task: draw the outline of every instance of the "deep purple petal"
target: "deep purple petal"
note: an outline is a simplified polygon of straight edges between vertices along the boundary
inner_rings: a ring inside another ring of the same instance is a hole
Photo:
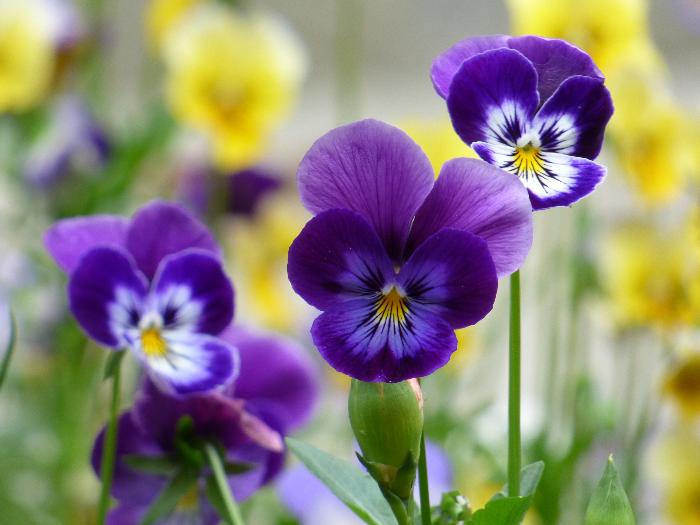
[[[480,320],[492,309],[496,295],[498,283],[495,267],[485,240],[469,232],[447,228],[439,231],[420,244],[402,268],[398,276],[398,281],[405,291],[409,299],[408,308],[417,312],[428,310],[447,322],[455,329],[474,324]]]
[[[263,199],[278,189],[281,185],[281,180],[262,169],[258,168],[250,168],[230,175],[227,180],[229,193],[228,195],[227,210],[233,214],[246,216],[250,216],[254,215]]]
[[[298,172],[298,183],[301,200],[308,210],[315,214],[335,208],[349,209],[358,213],[370,223],[380,237],[392,259],[396,260],[400,257],[409,229],[412,218],[433,184],[433,172],[429,160],[417,144],[401,130],[376,120],[364,120],[334,129],[316,141],[301,162]]]
[[[61,269],[67,273],[71,273],[85,253],[98,246],[125,247],[128,224],[128,220],[122,217],[106,215],[95,215],[95,216],[75,218],[60,220],[44,233],[44,243],[47,250]]]
[[[238,357],[236,349],[218,338],[208,335],[164,330],[162,335],[167,347],[163,355],[149,355],[144,351],[140,338],[132,349],[136,357],[145,368],[150,378],[164,391],[178,395],[187,395],[206,392],[225,386],[235,379],[238,372]]]
[[[391,320],[380,321],[376,320],[374,304],[365,299],[358,299],[336,307],[325,312],[314,321],[311,331],[313,341],[326,361],[338,371],[362,381],[381,382],[397,382],[427,375],[446,364],[457,345],[455,334],[449,324],[436,314],[426,309],[421,309],[411,316],[409,327],[400,328]]]
[[[311,305],[323,310],[332,307],[340,301],[381,289],[387,281],[394,276],[393,266],[378,236],[366,220],[353,211],[341,209],[333,209],[321,213],[309,221],[290,247],[288,263],[288,276],[294,290]]]
[[[568,206],[588,195],[602,182],[607,172],[606,167],[584,158],[575,157],[554,153],[543,153],[542,157],[549,172],[556,176],[556,179],[551,177],[543,178],[536,182],[532,180],[528,185],[532,205],[535,210],[544,209],[559,206]]]
[[[407,252],[412,253],[416,247],[433,234],[444,228],[454,228],[466,231],[483,238],[487,243],[499,277],[512,273],[521,266],[531,247],[533,235],[532,220],[532,209],[527,191],[515,177],[485,162],[473,159],[453,159],[444,165],[433,189],[417,213],[407,245]]]
[[[191,248],[200,248],[218,256],[220,251],[218,246],[209,230],[181,205],[156,200],[141,208],[134,216],[128,231],[126,241],[127,248],[131,252],[139,267],[148,278],[152,279],[162,259],[169,255]]]
[[[147,505],[136,506],[126,503],[118,506],[110,510],[106,518],[106,525],[140,525],[143,517],[148,509]]]
[[[538,132],[543,150],[592,159],[598,155],[602,146],[605,128],[613,113],[613,103],[609,92],[600,79],[581,76],[575,76],[567,79],[545,103],[534,118],[532,127]]]
[[[272,452],[254,444],[248,444],[231,451],[227,456],[229,460],[242,462],[253,466],[253,468],[245,473],[229,476],[228,481],[232,492],[237,501],[241,501],[245,500],[261,487],[276,477],[280,472],[284,462],[284,453],[278,452]]]
[[[263,332],[256,332],[238,327],[227,330],[221,337],[240,350],[241,371],[235,383],[234,396],[246,400],[246,409],[252,411],[266,420],[275,422],[277,426],[287,432],[299,427],[308,419],[314,407],[319,392],[319,380],[317,368],[304,349],[293,340]]]
[[[229,325],[233,317],[234,307],[234,292],[232,284],[224,272],[221,262],[209,252],[198,249],[189,249],[165,258],[159,268],[153,283],[153,298],[156,310],[160,313],[164,321],[164,330],[182,330],[217,335]]]
[[[522,36],[508,38],[508,47],[520,52],[534,65],[538,75],[538,89],[542,103],[547,100],[567,78],[574,76],[584,76],[603,80],[604,76],[594,63],[589,55],[580,49],[565,41],[557,39],[550,39],[537,36]]]
[[[70,310],[85,332],[95,340],[109,347],[126,346],[129,341],[128,332],[137,326],[147,291],[145,278],[138,270],[129,256],[123,251],[106,247],[97,247],[84,255],[71,275],[68,285],[68,298]]]
[[[154,439],[135,423],[131,412],[125,412],[119,417],[118,426],[115,467],[111,491],[111,495],[117,499],[135,506],[149,504],[166,484],[167,478],[152,474],[147,474],[134,469],[124,462],[124,457],[128,455],[162,456],[165,452]],[[105,432],[104,426],[96,438],[91,455],[91,460],[93,468],[98,477],[100,476]]]
[[[464,62],[454,77],[447,100],[448,108],[453,125],[458,135],[468,144],[478,141],[505,143],[515,143],[525,130],[539,103],[539,97],[537,91],[537,74],[532,64],[519,52],[508,49],[497,49],[476,55]]]
[[[480,37],[470,38],[460,41],[439,55],[433,62],[431,68],[431,78],[435,89],[442,98],[447,98],[453,78],[464,61],[479,53],[494,49],[507,47],[509,37],[504,35],[490,35]]]

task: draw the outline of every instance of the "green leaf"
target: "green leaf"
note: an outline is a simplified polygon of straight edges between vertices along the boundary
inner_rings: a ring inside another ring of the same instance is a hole
[[[521,496],[532,496],[534,493],[541,479],[544,469],[544,462],[539,461],[528,465],[527,465],[521,469],[520,476],[520,490]],[[505,497],[508,492],[508,487],[506,483],[501,492]]]
[[[103,376],[103,380],[107,380],[113,377],[117,369],[121,364],[122,360],[126,353],[123,349],[118,351],[111,351],[106,362]]]
[[[16,341],[16,322],[13,314],[10,311],[9,318],[9,334],[6,346],[2,355],[2,359],[0,362],[0,388],[2,387],[9,368],[10,362],[13,354]]]
[[[122,461],[132,468],[144,472],[159,475],[173,475],[176,471],[178,467],[177,463],[170,456],[151,456],[135,454],[130,454],[122,457]]]
[[[295,456],[364,522],[371,525],[396,525],[397,522],[388,504],[382,495],[378,486],[372,478],[346,462],[332,456],[310,445],[288,437],[286,443]]]
[[[139,525],[152,525],[158,520],[170,514],[175,508],[180,501],[196,484],[198,478],[198,474],[195,470],[185,469],[177,473],[159,495],[149,508]]]
[[[584,525],[635,525],[636,521],[629,500],[621,482],[618,472],[615,466],[611,454],[603,475],[593,494],[586,512]]]

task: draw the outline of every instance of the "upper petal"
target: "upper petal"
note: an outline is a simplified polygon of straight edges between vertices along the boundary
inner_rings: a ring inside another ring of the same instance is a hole
[[[447,98],[453,78],[456,73],[464,61],[475,55],[492,49],[503,48],[507,47],[509,37],[504,35],[491,35],[465,39],[457,43],[436,57],[431,66],[431,79],[435,89],[441,97]]]
[[[138,271],[130,257],[123,251],[107,247],[99,247],[93,249],[83,256],[71,275],[68,285],[68,300],[71,311],[85,332],[97,341],[109,347],[126,346],[130,340],[129,332],[137,326],[143,309],[143,305],[147,290],[147,284],[143,275]]]
[[[290,247],[288,263],[288,276],[294,290],[311,305],[323,310],[331,307],[345,300],[370,293],[381,289],[394,273],[392,264],[377,234],[363,217],[352,211],[341,209],[334,209],[320,213],[309,221]]]
[[[209,252],[198,249],[189,249],[182,252],[166,257],[160,266],[154,280],[152,299],[156,302],[154,306],[163,318],[165,330],[184,330],[215,335],[224,330],[232,321],[234,309],[234,292],[232,284],[224,272],[221,262]]]
[[[537,74],[532,64],[519,52],[509,49],[497,49],[478,54],[464,62],[454,76],[447,100],[448,108],[453,125],[458,135],[468,144],[478,141],[506,143],[515,143],[527,126],[539,103],[539,97],[537,91]]]
[[[181,205],[156,200],[141,208],[133,217],[127,233],[126,245],[141,270],[149,279],[153,278],[162,259],[169,255],[191,248],[198,248],[208,251],[217,256],[220,251],[218,245],[207,227],[199,221]]]
[[[420,244],[402,268],[398,276],[398,281],[405,291],[409,300],[408,306],[410,311],[421,312],[425,310],[435,314],[446,321],[455,329],[474,324],[480,320],[492,309],[496,295],[498,283],[496,272],[486,241],[475,235],[464,231],[446,228],[439,231]]]
[[[235,383],[234,392],[236,398],[246,400],[246,408],[267,420],[271,420],[286,432],[301,426],[311,414],[319,394],[319,380],[317,368],[304,349],[293,340],[281,336],[235,327],[227,330],[221,337],[239,349],[241,365],[241,371]]]
[[[393,260],[399,258],[406,239],[412,218],[433,184],[433,172],[429,160],[417,144],[400,129],[375,120],[364,120],[334,129],[316,141],[301,162],[298,172],[298,185],[302,203],[314,214],[335,208],[350,209],[362,215],[376,231]]]
[[[482,238],[486,241],[499,278],[511,273],[522,265],[531,247],[533,235],[532,218],[532,209],[527,191],[515,177],[483,161],[472,159],[453,159],[444,165],[433,189],[417,212],[407,246],[407,252],[411,253],[430,236],[444,228],[454,228],[469,232]]]
[[[59,267],[67,273],[72,272],[83,255],[93,248],[100,246],[124,247],[126,242],[126,234],[128,226],[128,220],[122,217],[107,215],[96,215],[94,216],[73,218],[60,220],[47,230],[44,235],[44,245]]]
[[[613,103],[609,92],[600,79],[575,75],[565,80],[545,103],[534,118],[532,126],[539,136],[543,150],[592,159],[598,155],[602,146],[605,128],[613,113]]]
[[[508,38],[508,47],[516,50],[523,54],[534,66],[538,75],[538,89],[541,101],[546,101],[567,78],[578,75],[603,80],[604,76],[587,53],[567,42],[559,39],[552,39],[535,36],[522,36]]]

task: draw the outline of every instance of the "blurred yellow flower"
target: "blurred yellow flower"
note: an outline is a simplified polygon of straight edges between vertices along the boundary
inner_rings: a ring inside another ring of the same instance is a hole
[[[152,0],[149,5],[145,16],[147,34],[150,41],[156,48],[160,48],[164,41],[168,32],[175,26],[190,9],[199,4],[203,3],[204,0]]]
[[[697,247],[693,245],[689,227],[671,236],[662,237],[659,233],[640,225],[628,227],[614,233],[606,243],[603,260],[603,276],[615,319],[621,327],[640,327],[649,325],[662,329],[671,329],[697,325],[699,310],[697,287],[700,274],[700,261]]]
[[[680,410],[682,415],[689,418],[694,418],[700,416],[700,352],[693,352],[683,357],[673,368],[666,377],[663,384],[663,390],[665,394],[673,400]]]
[[[207,136],[211,143],[215,160],[222,169],[237,169],[252,164],[259,158],[269,134],[280,124],[294,101],[304,70],[304,56],[294,36],[279,20],[260,14],[241,14],[224,6],[213,4],[203,4],[188,11],[186,16],[167,33],[163,49],[167,71],[166,88],[168,101],[175,117],[183,123]]]
[[[436,178],[443,164],[448,160],[458,157],[478,158],[475,152],[461,140],[454,130],[449,120],[429,120],[409,119],[398,125],[423,149],[431,162]]]
[[[42,101],[50,88],[55,65],[55,32],[44,2],[37,0],[2,0],[0,4],[0,112],[15,111],[24,111],[30,109]]]
[[[653,450],[653,471],[658,476],[661,483],[664,496],[664,510],[674,525],[700,525],[700,436],[689,427],[684,427],[673,430],[660,441]]]

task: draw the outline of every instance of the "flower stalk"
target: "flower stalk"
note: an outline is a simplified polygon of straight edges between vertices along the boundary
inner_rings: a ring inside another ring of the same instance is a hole
[[[427,461],[425,441],[425,433],[421,433],[420,456],[418,468],[420,499],[421,521],[421,525],[431,525],[431,510],[429,493]]]
[[[115,361],[113,370],[111,371],[112,379],[112,390],[109,419],[104,443],[102,452],[101,473],[101,480],[102,484],[98,507],[98,515],[97,524],[102,525],[105,523],[106,515],[109,507],[111,486],[114,472],[116,452],[116,446],[118,426],[118,413],[120,401],[121,359]]]
[[[508,496],[519,496],[520,488],[521,450],[520,419],[520,393],[521,371],[521,331],[520,308],[520,272],[516,271],[511,276],[509,343],[509,381],[508,404]]]
[[[228,525],[243,525],[244,523],[240,511],[231,494],[224,469],[219,455],[217,451],[211,443],[204,444],[204,451],[208,461],[212,469],[218,490],[224,505],[226,513],[225,520]]]

